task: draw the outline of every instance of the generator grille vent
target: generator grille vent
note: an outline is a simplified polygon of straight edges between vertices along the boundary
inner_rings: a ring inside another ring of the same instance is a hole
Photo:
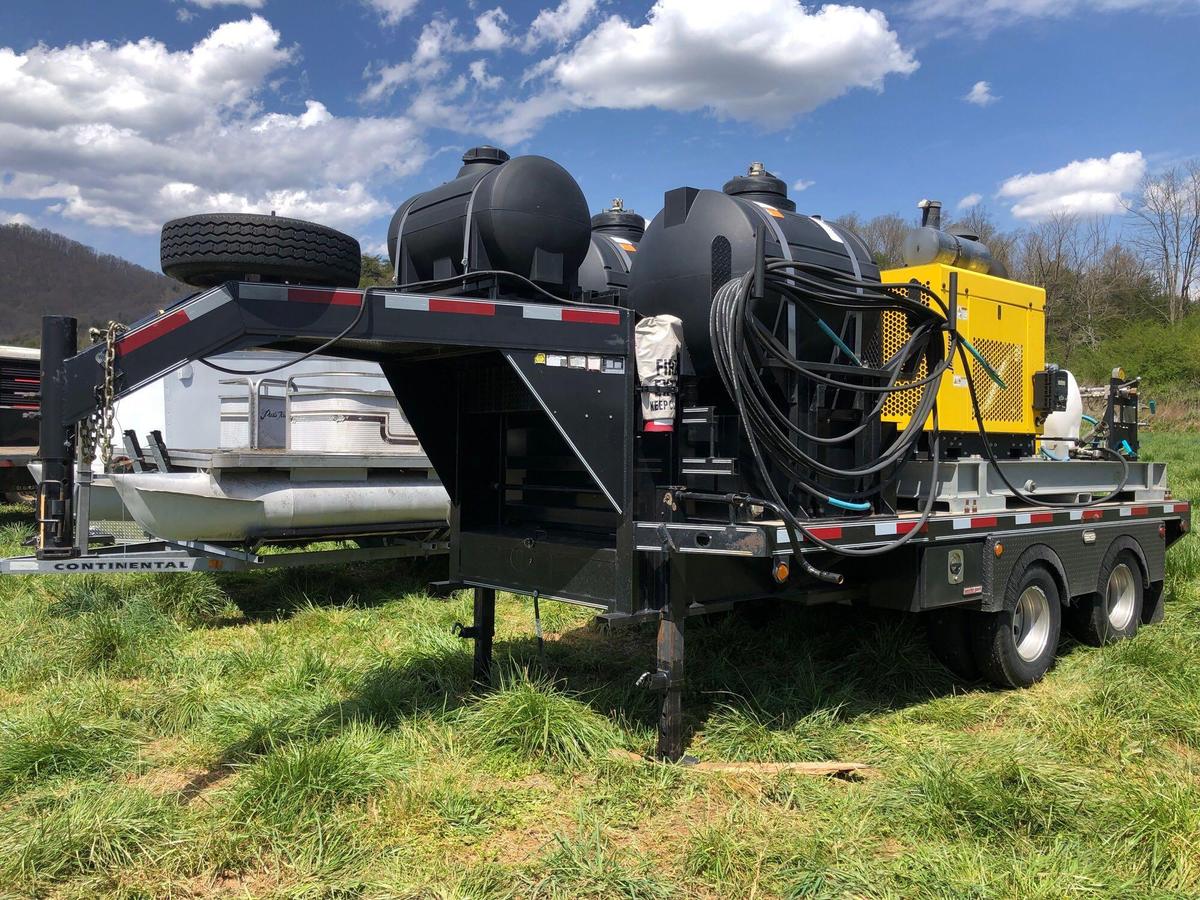
[[[1019,426],[1023,425],[1025,404],[1023,348],[1020,344],[992,339],[982,338],[972,342],[1005,383],[1006,387],[1002,388],[991,379],[981,365],[972,358],[971,369],[985,423],[1007,423]],[[882,325],[883,361],[891,358],[903,345],[910,335],[909,317],[901,311],[888,310],[882,313]],[[889,417],[910,417],[916,411],[921,395],[920,389],[915,389],[893,393],[883,407],[882,414]],[[926,363],[922,359],[914,380],[919,380],[927,375]]]
[[[882,314],[882,361],[885,362],[893,357],[910,337],[911,330],[907,313],[897,310],[885,310]],[[921,389],[915,388],[910,390],[893,392],[882,408],[882,415],[892,417],[910,417],[915,411],[921,398]],[[922,357],[914,380],[918,381],[927,375],[927,365]]]
[[[971,359],[971,370],[985,424],[996,422],[1022,424],[1024,419],[1024,370],[1023,349],[1021,344],[982,338],[972,342],[1004,382],[1007,387],[1001,388],[975,359]]]

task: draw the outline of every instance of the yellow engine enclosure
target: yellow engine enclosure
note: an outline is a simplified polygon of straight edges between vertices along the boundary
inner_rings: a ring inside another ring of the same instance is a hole
[[[1045,366],[1045,291],[1041,288],[1007,279],[940,264],[931,264],[882,271],[880,276],[885,284],[918,282],[930,288],[949,306],[951,272],[957,275],[957,327],[962,336],[973,344],[1007,385],[1002,389],[968,353],[986,431],[993,434],[1036,435],[1039,431],[1032,402],[1032,377]],[[941,431],[977,433],[977,427],[961,358],[955,357],[940,384],[937,403]],[[882,316],[883,360],[889,360],[910,336],[905,313],[888,310]],[[919,401],[920,389],[893,393],[882,409],[882,420],[906,427]],[[917,375],[923,378],[927,371],[923,361]],[[932,415],[924,426],[927,431],[932,427]]]

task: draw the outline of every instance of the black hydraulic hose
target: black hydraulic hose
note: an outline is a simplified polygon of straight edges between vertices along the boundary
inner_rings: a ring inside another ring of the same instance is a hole
[[[371,288],[367,288],[354,318],[339,334],[325,342],[316,348],[306,352],[298,357],[286,361],[274,366],[258,370],[243,370],[231,369],[212,362],[207,359],[201,358],[197,361],[208,367],[224,374],[257,376],[273,373],[308,359],[334,346],[349,334],[361,321],[366,311]]]
[[[994,467],[1001,480],[1014,496],[1029,505],[1060,508],[1084,508],[1107,502],[1124,491],[1130,474],[1128,462],[1121,454],[1106,447],[1097,447],[1100,451],[1116,459],[1122,465],[1122,475],[1116,487],[1107,494],[1082,503],[1063,501],[1055,501],[1034,497],[1017,488],[1007,477],[1000,461],[996,456],[991,446],[984,425],[973,374],[964,350],[959,346],[959,353],[965,367],[969,394],[979,433],[986,455]]]
[[[879,293],[863,303],[863,295],[849,293],[844,295],[855,302],[843,304],[858,309],[896,308],[923,319],[901,349],[881,369],[871,370],[874,376],[887,376],[884,384],[851,383],[814,371],[822,365],[798,361],[758,319],[749,301],[751,274],[724,284],[714,298],[709,331],[719,375],[735,402],[755,445],[766,446],[773,461],[801,488],[826,502],[838,503],[820,481],[825,478],[857,481],[874,478],[876,484],[848,492],[862,497],[878,494],[891,479],[883,474],[906,459],[922,433],[936,397],[936,391],[953,355],[944,354],[942,335],[947,331],[946,323],[930,307],[894,293]],[[898,391],[921,390],[921,397],[905,428],[875,462],[851,470],[830,466],[802,451],[791,435],[822,444],[839,444],[850,440],[862,432],[863,426],[833,437],[811,435],[780,411],[759,372],[769,357],[804,378],[848,392],[880,395],[880,400],[872,404],[872,417],[881,411],[889,395]],[[801,268],[791,261],[768,260],[769,285],[784,298],[780,302],[821,303],[826,297],[808,297],[793,289],[792,280],[800,280]],[[912,382],[897,384],[901,370],[918,354],[929,362],[927,375]],[[957,336],[951,331],[951,350],[957,345]],[[815,279],[804,276],[803,281],[819,284]]]
[[[471,271],[441,279],[435,279],[395,285],[395,288],[401,290],[426,287],[435,287],[443,285],[459,283],[477,276],[485,276],[506,277],[520,282],[556,303],[568,303],[580,305],[593,305],[567,298],[560,297],[546,290],[528,278],[517,273],[505,270],[484,269]]]

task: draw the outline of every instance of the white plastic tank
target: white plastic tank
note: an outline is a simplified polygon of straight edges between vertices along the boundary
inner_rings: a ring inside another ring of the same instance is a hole
[[[1067,371],[1067,402],[1065,410],[1051,413],[1047,418],[1042,432],[1041,449],[1043,455],[1056,460],[1069,460],[1069,452],[1075,442],[1071,440],[1053,440],[1053,438],[1070,438],[1075,439],[1080,436],[1083,408],[1080,390],[1074,375]]]

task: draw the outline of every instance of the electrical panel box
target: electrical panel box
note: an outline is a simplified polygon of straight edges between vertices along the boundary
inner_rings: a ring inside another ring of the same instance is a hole
[[[1045,291],[1041,288],[1008,279],[938,264],[884,270],[880,275],[884,284],[920,283],[934,292],[950,307],[951,274],[956,275],[957,290],[956,301],[957,330],[980,352],[1004,384],[998,384],[977,361],[967,354],[985,427],[989,434],[1020,436],[1038,434],[1038,413],[1035,408],[1034,375],[1045,369]],[[957,354],[940,385],[938,397],[939,424],[942,431],[974,434],[978,432],[962,360]],[[910,330],[907,315],[899,310],[883,313],[881,363],[891,358],[909,338]],[[882,419],[903,428],[908,423],[920,400],[920,388],[893,393],[882,409]],[[926,373],[924,361],[909,381],[922,379]],[[924,427],[932,428],[932,415]]]
[[[1068,401],[1069,385],[1069,376],[1067,371],[1053,366],[1033,374],[1034,408],[1040,414],[1047,414],[1053,412],[1066,410]]]

